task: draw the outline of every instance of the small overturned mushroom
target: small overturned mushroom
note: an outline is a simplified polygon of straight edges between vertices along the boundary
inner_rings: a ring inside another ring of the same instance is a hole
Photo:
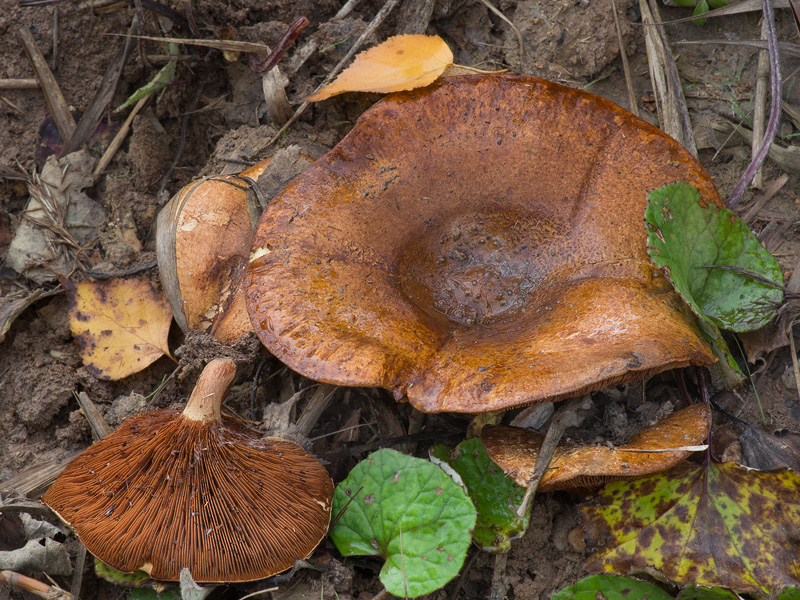
[[[235,363],[220,358],[207,364],[183,412],[165,409],[133,417],[71,461],[42,499],[73,529],[90,552],[109,565],[122,572],[145,571],[155,580],[176,581],[185,566],[197,582],[231,582],[263,579],[287,569],[313,551],[327,531],[334,485],[323,466],[296,444],[276,438],[260,438],[237,421],[221,415],[220,408],[235,374]]]
[[[691,448],[704,444],[711,427],[711,410],[707,404],[697,404],[677,411],[633,436],[627,444],[617,447],[602,445],[575,446],[559,443],[547,470],[539,483],[538,492],[545,492],[559,490],[584,490],[594,488],[612,481],[633,479],[668,469],[692,454]],[[525,428],[502,426],[486,426],[481,432],[481,439],[491,459],[510,477],[522,486],[527,486],[533,475],[535,463],[545,437]]]
[[[483,412],[574,396],[673,368],[716,361],[689,310],[648,257],[643,217],[649,191],[676,180],[689,181],[709,203],[721,203],[716,188],[697,160],[663,132],[600,97],[535,78],[519,76],[475,75],[444,78],[428,88],[390,95],[366,111],[343,141],[285,188],[261,215],[245,274],[247,307],[257,334],[268,349],[291,368],[314,380],[345,385],[385,387],[423,411]]]
[[[239,174],[203,178],[185,185],[160,211],[157,222],[157,254],[160,276],[176,321],[183,331],[208,333],[222,343],[232,343],[252,330],[241,290],[241,275],[246,263],[254,229],[262,210],[254,183],[272,160],[268,158]]]

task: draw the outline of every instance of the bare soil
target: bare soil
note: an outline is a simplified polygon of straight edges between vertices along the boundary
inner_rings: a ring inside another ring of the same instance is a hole
[[[138,374],[116,382],[98,381],[83,367],[67,323],[65,296],[59,294],[33,302],[13,323],[0,347],[0,483],[37,464],[64,458],[92,443],[92,434],[74,398],[85,391],[112,427],[139,411],[181,405],[206,359],[223,354],[236,359],[244,379],[235,387],[227,406],[243,416],[260,415],[269,403],[284,399],[312,383],[287,370],[252,338],[229,348],[173,330],[171,344],[180,366],[165,357]],[[112,274],[149,264],[155,256],[154,223],[157,212],[173,192],[198,175],[241,169],[245,164],[233,162],[277,131],[263,108],[260,80],[243,59],[229,63],[219,51],[184,46],[176,80],[133,119],[131,133],[89,195],[104,207],[110,218],[85,253],[85,266]],[[456,63],[487,69],[508,68],[592,91],[627,107],[627,94],[610,0],[500,0],[495,6],[518,27],[526,52],[508,23],[478,1],[438,0],[426,32],[443,36],[454,51]],[[136,12],[129,6],[93,11],[88,1],[69,0],[45,6],[23,7],[9,0],[0,14],[0,80],[35,77],[16,31],[26,26],[50,65],[66,100],[78,116],[87,109]],[[364,0],[344,20],[330,20],[343,4],[338,0],[197,0],[187,3],[203,37],[215,37],[224,26],[236,30],[238,38],[274,45],[292,22],[303,15],[311,21],[281,65],[292,64],[296,50],[313,38],[317,49],[295,72],[288,72],[287,95],[295,105],[313,90],[348,50],[383,3]],[[581,499],[562,493],[536,497],[528,535],[514,544],[504,568],[496,571],[495,558],[472,549],[461,577],[431,597],[484,598],[492,594],[492,580],[509,599],[540,599],[580,578],[583,547],[575,507]],[[725,45],[673,46],[701,149],[700,158],[726,198],[750,159],[750,150],[738,136],[713,129],[721,114],[750,118],[758,58],[754,48]],[[423,415],[395,402],[382,390],[341,389],[311,435],[313,439],[357,424],[362,426],[317,439],[311,449],[328,464],[336,481],[341,480],[357,461],[392,437],[435,431],[436,439],[410,438],[394,447],[425,456],[428,446],[449,435],[453,445],[462,438],[468,419],[452,415]],[[758,402],[751,386],[721,399],[727,408],[755,424],[763,419],[768,429],[799,429],[800,406],[785,342],[751,356]],[[0,89],[0,164],[30,174],[39,168],[53,134],[39,132],[50,111],[40,90]],[[317,551],[311,561],[328,567],[323,573],[303,571],[277,584],[276,598],[370,598],[381,591],[377,562],[343,559],[329,542]],[[379,95],[349,94],[312,106],[277,143],[248,158],[258,161],[293,143],[314,159],[336,144]],[[671,378],[659,376],[646,385],[646,403],[627,402],[628,388],[597,394],[596,416],[578,436],[595,441],[624,441],[677,397]],[[765,205],[753,225],[789,276],[797,265],[800,242],[797,226],[800,182],[791,170],[789,180]],[[8,243],[22,221],[28,197],[25,183],[5,178],[0,181],[0,308],[36,289],[52,289],[57,282],[36,284],[4,265]],[[656,120],[639,8],[633,0],[617,0],[637,103],[644,119]],[[671,41],[759,39],[759,14],[751,13],[712,20],[702,26],[682,22],[666,28]],[[164,44],[145,41],[135,44],[110,106],[117,107],[163,65]],[[82,598],[123,598],[128,592],[96,578],[90,564],[83,571]],[[145,32],[149,35],[189,35],[184,31],[145,9]],[[403,2],[373,34],[372,44],[403,31]],[[785,101],[800,105],[800,86],[793,85],[797,58],[783,58]],[[779,14],[779,38],[787,42],[798,37],[788,14]],[[231,586],[216,593],[224,598],[240,598],[257,587]],[[113,135],[131,109],[103,115]],[[765,185],[777,179],[784,171],[769,159],[764,170]],[[785,118],[779,131],[789,145],[798,125]],[[0,600],[33,596],[0,584]],[[662,7],[665,20],[688,16],[688,10]],[[259,363],[261,385],[251,406],[251,387]],[[101,153],[111,140],[109,134],[92,142]],[[158,282],[158,269],[151,267],[140,274]],[[760,191],[749,190],[742,205],[744,209]],[[184,15],[184,3],[174,0],[168,4]],[[55,580],[69,590],[72,578],[63,576]]]

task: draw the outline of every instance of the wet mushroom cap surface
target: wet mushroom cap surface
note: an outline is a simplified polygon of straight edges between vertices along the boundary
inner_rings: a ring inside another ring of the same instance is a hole
[[[351,133],[282,191],[262,214],[245,274],[246,302],[256,333],[273,354],[306,377],[335,384],[385,387],[423,411],[483,412],[571,396],[672,368],[715,361],[685,305],[647,256],[643,217],[649,191],[682,179],[697,187],[706,202],[721,203],[716,188],[696,159],[663,132],[598,96],[531,77],[478,75],[445,78],[428,88],[390,95],[363,114]]]
[[[197,582],[231,582],[261,580],[292,567],[296,559],[306,558],[324,537],[329,522],[333,485],[324,467],[297,444],[276,438],[260,438],[237,421],[226,417],[205,422],[189,418],[177,410],[161,410],[134,417],[71,461],[42,500],[73,528],[87,549],[105,563],[122,572],[145,571],[155,580],[176,581],[185,566]]]

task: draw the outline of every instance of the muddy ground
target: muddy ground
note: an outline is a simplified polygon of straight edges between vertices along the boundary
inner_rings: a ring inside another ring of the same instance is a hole
[[[293,143],[316,159],[341,139],[378,94],[348,94],[310,107],[274,146],[252,151],[278,130],[264,109],[259,78],[243,58],[231,63],[216,49],[182,47],[176,80],[133,119],[130,134],[88,194],[104,209],[108,219],[96,229],[71,277],[87,279],[86,270],[115,274],[136,270],[156,283],[154,219],[170,195],[196,176],[240,169]],[[254,413],[310,384],[265,354],[253,339],[226,350],[205,339],[188,339],[174,326],[170,342],[180,366],[164,357],[140,373],[112,383],[96,380],[82,364],[68,327],[65,295],[57,294],[34,302],[14,321],[0,346],[0,483],[40,463],[60,460],[91,443],[91,433],[74,397],[85,391],[112,427],[141,410],[181,405],[205,360],[221,353],[236,358],[241,376],[227,405],[248,416],[253,375],[263,361]],[[560,0],[500,0],[495,7],[516,25],[526,52],[508,23],[480,1],[436,0],[426,33],[441,35],[454,51],[456,63],[484,69],[508,68],[592,91],[627,107],[628,100],[610,1]],[[72,0],[29,8],[7,0],[0,15],[0,80],[35,77],[16,31],[26,26],[50,66],[69,106],[79,115],[87,109],[136,12],[124,3],[94,10],[90,1]],[[375,0],[362,0],[345,18],[334,20],[340,0],[196,0],[186,3],[202,37],[215,38],[224,27],[235,29],[238,38],[274,45],[290,24],[303,15],[311,21],[281,63],[289,99],[295,106],[318,85],[350,48],[380,7]],[[725,45],[673,45],[703,163],[726,198],[751,157],[740,136],[713,128],[725,115],[750,120],[758,60],[754,48]],[[467,424],[466,416],[418,414],[383,391],[341,388],[312,433],[313,449],[339,481],[357,461],[389,439],[426,430],[458,442]],[[516,542],[496,580],[510,599],[541,599],[580,578],[583,546],[575,510],[579,499],[562,492],[537,498],[527,536]],[[40,90],[0,89],[0,165],[30,175],[40,169],[55,134],[42,128],[50,112]],[[365,559],[343,560],[328,542],[313,557],[327,572],[301,572],[279,585],[274,598],[370,598],[381,591],[376,562]],[[764,187],[788,172],[789,178],[754,217],[753,226],[790,276],[799,258],[797,174],[766,161]],[[646,403],[625,402],[628,389],[596,394],[596,414],[584,436],[596,441],[621,441],[655,417],[662,405],[678,397],[669,378],[656,378],[647,386]],[[788,348],[779,343],[751,358],[761,406],[768,429],[800,429],[800,412]],[[36,282],[14,272],[4,261],[9,241],[23,221],[28,198],[27,182],[7,177],[0,182],[0,308],[37,290],[53,290],[57,281]],[[616,1],[639,111],[646,120],[656,119],[639,6],[630,0]],[[689,22],[666,27],[670,41],[758,39],[761,32],[758,12],[714,19],[699,27]],[[164,65],[165,48],[160,42],[135,43],[109,107],[117,107]],[[496,559],[473,548],[462,576],[433,597],[484,598],[490,594]],[[403,0],[366,43],[371,45],[407,29],[412,0]],[[128,591],[97,579],[87,562],[81,588],[82,598],[125,598]],[[103,113],[107,132],[91,140],[92,152],[101,154],[131,108]],[[746,386],[725,406],[754,422],[761,417],[753,392]],[[145,34],[186,36],[190,33],[145,8]],[[784,101],[800,107],[800,86],[794,85],[797,58],[783,58]],[[781,41],[795,41],[798,35],[788,15],[780,10],[778,31]],[[424,455],[432,440],[418,437],[394,447]],[[799,128],[785,114],[780,127],[783,145],[790,145]],[[258,587],[251,585],[218,590],[219,597],[239,598]],[[665,20],[688,16],[687,9],[661,7]],[[0,584],[0,599],[33,597]],[[297,52],[313,41],[315,50],[302,62]],[[55,581],[68,590],[74,577],[56,574]],[[185,2],[164,0],[185,17]],[[318,437],[355,424],[362,426],[334,436]],[[760,190],[746,191],[743,212]],[[76,557],[75,540],[67,539],[68,547]]]

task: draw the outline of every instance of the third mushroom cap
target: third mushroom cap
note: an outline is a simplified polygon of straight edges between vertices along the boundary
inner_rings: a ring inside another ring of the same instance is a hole
[[[257,334],[268,349],[293,369],[313,379],[345,385],[383,386],[423,411],[482,412],[572,396],[673,368],[715,361],[690,312],[647,256],[643,217],[649,191],[681,179],[698,188],[705,201],[720,204],[718,192],[696,158],[661,131],[600,97],[531,77],[484,75],[445,78],[428,88],[390,95],[365,113],[344,140],[285,188],[263,214],[254,240],[245,280],[248,309]]]

